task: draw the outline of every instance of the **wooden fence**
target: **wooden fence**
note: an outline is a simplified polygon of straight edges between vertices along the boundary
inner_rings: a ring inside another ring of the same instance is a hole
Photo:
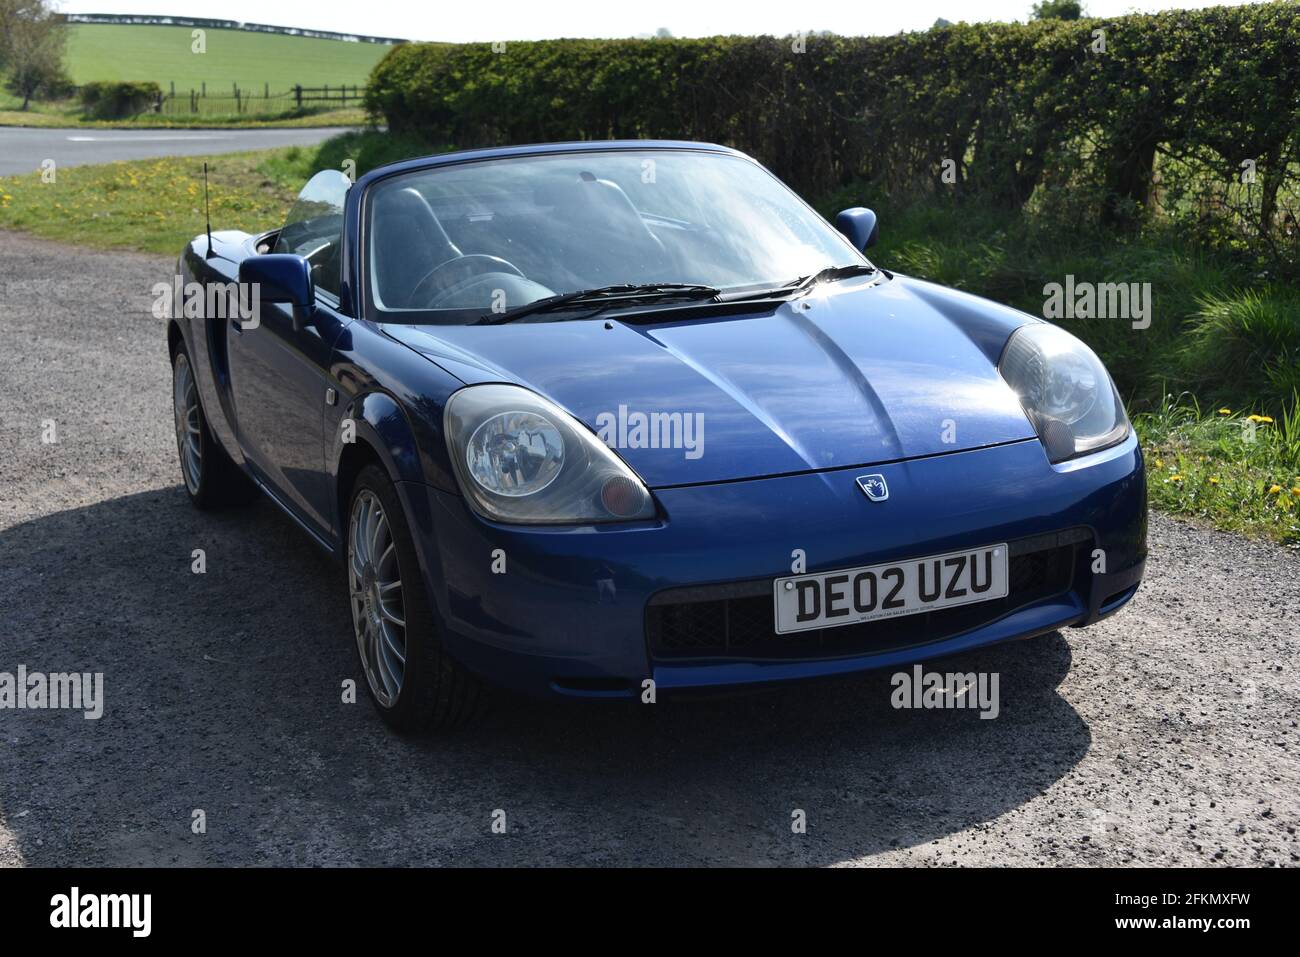
[[[271,91],[268,83],[261,90],[242,88],[233,83],[229,90],[209,90],[204,83],[198,89],[177,90],[172,83],[154,106],[154,112],[166,115],[247,115],[280,114],[292,111],[313,112],[359,105],[364,97],[366,88],[354,85],[308,87],[297,85],[286,91]]]

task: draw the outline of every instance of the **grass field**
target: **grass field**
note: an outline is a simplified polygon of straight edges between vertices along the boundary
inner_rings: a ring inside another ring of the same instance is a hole
[[[209,93],[230,94],[233,84],[261,95],[268,84],[272,93],[285,91],[296,84],[307,86],[365,85],[371,69],[389,49],[387,45],[220,29],[207,29],[205,54],[192,53],[191,27],[102,24],[74,24],[69,27],[67,62],[70,74],[77,85],[93,81],[157,81],[166,92],[173,82],[177,92],[200,89],[205,82]]]

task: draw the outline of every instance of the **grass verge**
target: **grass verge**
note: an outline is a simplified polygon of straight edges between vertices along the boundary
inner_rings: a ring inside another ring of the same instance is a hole
[[[120,248],[177,255],[185,243],[204,230],[202,163],[209,162],[211,216],[214,229],[240,229],[253,232],[279,225],[304,181],[282,155],[299,149],[290,148],[204,157],[165,158],[59,169],[54,183],[44,183],[40,173],[0,178],[0,227],[20,229],[44,238],[102,248]]]
[[[211,216],[214,229],[238,229],[253,232],[278,226],[305,181],[323,168],[341,169],[344,159],[354,159],[359,175],[380,164],[437,150],[421,140],[366,130],[334,137],[317,147],[290,147],[242,153],[154,159],[58,169],[55,183],[43,183],[40,172],[0,178],[0,227],[20,229],[45,238],[102,248],[116,248],[173,254],[204,228],[202,171],[205,160],[209,165]]]
[[[1300,550],[1300,414],[1289,412],[1277,419],[1224,406],[1207,412],[1189,397],[1168,395],[1159,409],[1136,416],[1134,422],[1145,451],[1150,502],[1154,508],[1203,520],[1223,530],[1267,538]]]

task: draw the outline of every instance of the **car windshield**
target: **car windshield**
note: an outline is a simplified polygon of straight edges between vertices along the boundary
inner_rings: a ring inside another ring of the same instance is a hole
[[[367,200],[367,292],[372,316],[386,322],[467,323],[554,296],[615,285],[692,284],[727,290],[771,287],[836,266],[866,263],[849,242],[771,174],[743,157],[715,152],[675,150],[595,150],[585,152],[524,156],[437,167],[393,176],[374,185]]]

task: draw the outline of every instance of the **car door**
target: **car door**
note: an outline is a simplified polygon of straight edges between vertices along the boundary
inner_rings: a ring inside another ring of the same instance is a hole
[[[233,320],[227,324],[229,374],[239,443],[250,465],[277,498],[324,537],[330,533],[332,508],[332,488],[325,466],[324,414],[333,381],[330,375],[330,355],[340,332],[350,320],[339,311],[340,260],[344,199],[351,182],[339,171],[322,171],[307,184],[289,214],[273,251],[305,256],[311,265],[316,299],[310,310],[300,310],[296,321],[292,305],[261,302],[255,322]]]

